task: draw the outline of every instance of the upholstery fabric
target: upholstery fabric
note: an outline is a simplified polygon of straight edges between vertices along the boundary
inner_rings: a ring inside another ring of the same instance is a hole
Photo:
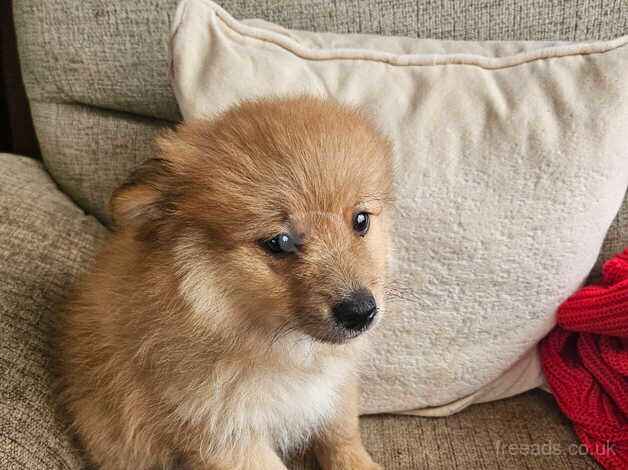
[[[628,155],[625,129],[628,125],[628,36],[609,41],[585,43],[447,42],[372,35],[345,35],[298,32],[260,21],[238,21],[210,0],[183,0],[178,7],[171,44],[173,85],[184,119],[209,117],[244,100],[260,97],[306,94],[333,98],[362,107],[390,139],[396,151],[392,238],[393,252],[387,318],[373,336],[373,351],[364,362],[362,411],[366,413],[423,410],[431,415],[452,413],[473,402],[502,398],[542,384],[538,357],[529,355],[555,322],[555,308],[585,280],[595,262],[607,230],[623,201],[628,181]],[[523,357],[531,357],[527,368],[509,369]]]
[[[172,123],[151,118],[78,104],[33,101],[31,106],[34,119],[40,124],[37,129],[47,168],[63,190],[88,212],[97,216],[101,221],[109,222],[108,203],[112,193],[142,161],[156,156],[153,145],[155,137]],[[48,158],[48,155],[63,155],[63,158]]]
[[[502,401],[472,406],[456,415],[443,418],[427,418],[383,415],[362,417],[361,422],[361,431],[363,442],[375,460],[386,470],[415,470],[424,469],[437,470],[468,469],[533,470],[592,469],[601,468],[590,459],[575,440],[567,421],[557,410],[553,398],[544,392],[535,391]],[[295,458],[289,468],[293,470],[308,470],[319,469],[310,453],[303,458]]]
[[[177,120],[177,108],[167,80],[168,63],[167,54],[168,33],[177,0],[129,0],[114,2],[103,0],[21,0],[14,3],[15,21],[25,82],[30,99],[80,103]],[[283,0],[259,1],[226,0],[219,3],[237,18],[260,18],[275,22],[287,28],[345,33],[354,32],[456,40],[565,40],[608,39],[625,34],[628,27],[628,6],[621,0],[605,0],[553,1],[533,0],[523,3],[516,0],[449,1],[381,0],[340,1],[332,0]]]
[[[592,273],[593,278],[599,277],[601,272],[602,264],[606,261],[622,251],[628,244],[628,193],[623,200],[622,207],[616,216],[608,231],[601,251]]]
[[[57,417],[48,397],[51,387],[49,338],[45,320],[52,315],[85,263],[92,258],[96,245],[106,231],[93,217],[87,216],[64,194],[59,190],[38,161],[9,154],[0,154],[0,416],[0,469],[23,469],[78,468],[80,462],[66,433],[64,423]]]

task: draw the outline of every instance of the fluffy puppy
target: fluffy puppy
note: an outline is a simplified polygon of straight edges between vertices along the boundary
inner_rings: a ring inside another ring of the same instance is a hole
[[[91,459],[103,469],[201,468],[210,469],[286,469],[279,457],[312,441],[322,469],[378,469],[362,446],[358,430],[356,364],[367,332],[381,314],[386,262],[387,202],[391,185],[391,158],[388,144],[360,112],[335,102],[303,97],[244,102],[215,119],[186,122],[159,140],[160,159],[148,161],[111,198],[115,230],[98,259],[59,318],[57,334],[60,359],[60,398]]]

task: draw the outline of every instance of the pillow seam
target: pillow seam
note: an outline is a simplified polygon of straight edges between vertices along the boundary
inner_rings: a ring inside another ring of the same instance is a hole
[[[293,38],[284,36],[277,32],[247,25],[234,18],[220,6],[210,0],[198,0],[205,4],[225,27],[239,36],[274,45],[304,60],[320,61],[351,60],[378,62],[392,66],[408,67],[456,65],[474,66],[489,70],[498,70],[554,58],[573,57],[607,53],[628,45],[628,34],[611,40],[577,43],[544,48],[501,57],[493,57],[476,54],[455,53],[449,54],[397,54],[378,50],[342,48],[337,49],[325,48],[316,49],[301,44]],[[180,4],[173,31],[177,29],[178,23],[182,21],[184,5],[191,0],[185,0]]]

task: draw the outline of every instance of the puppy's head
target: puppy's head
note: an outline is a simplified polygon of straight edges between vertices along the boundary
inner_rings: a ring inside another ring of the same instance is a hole
[[[229,315],[243,328],[260,327],[272,334],[296,330],[322,341],[343,343],[369,328],[381,312],[386,252],[387,203],[391,186],[391,154],[388,144],[360,112],[337,103],[311,98],[245,102],[214,119],[186,122],[159,140],[161,159],[147,162],[130,181],[116,192],[111,205],[118,227],[134,231],[136,238],[154,249],[171,252],[180,291],[202,315]],[[214,312],[217,305],[227,306],[228,312]]]

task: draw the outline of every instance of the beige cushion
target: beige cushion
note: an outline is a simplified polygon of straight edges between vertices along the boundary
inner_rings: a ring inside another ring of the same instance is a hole
[[[97,0],[21,0],[13,4],[22,71],[45,164],[58,185],[85,210],[108,224],[107,203],[112,192],[141,161],[154,156],[152,141],[154,135],[180,118],[168,78],[168,46],[169,30],[177,0],[128,0],[112,2]],[[628,3],[593,0],[548,2],[532,0],[523,7],[520,0],[503,0],[488,3],[444,0],[395,0],[393,9],[390,0],[366,0],[359,2],[331,0],[284,0],[277,2],[243,2],[239,0],[225,0],[220,3],[239,18],[264,18],[288,27],[317,31],[358,32],[469,40],[488,39],[565,40],[606,39],[626,33]],[[607,259],[628,243],[628,206],[627,202],[605,245],[600,260]]]
[[[139,160],[155,156],[150,142],[155,128],[162,128],[181,118],[168,79],[168,32],[178,0],[20,0],[13,3],[22,71],[45,164],[59,186],[87,211],[107,222],[106,200]],[[558,1],[522,0],[496,0],[477,2],[462,0],[288,0],[263,1],[222,0],[221,4],[239,18],[263,18],[288,27],[316,31],[357,32],[451,39],[477,40],[481,39],[566,40],[607,39],[625,33],[628,16],[628,2],[600,0]]]
[[[108,204],[112,192],[127,179],[130,173],[143,161],[156,156],[153,146],[155,137],[172,124],[165,121],[143,118],[135,115],[113,112],[94,107],[65,103],[55,103],[34,101],[30,104],[34,120],[39,124],[37,131],[46,167],[57,180],[65,193],[69,195],[84,209],[106,223],[110,222]]]
[[[364,364],[362,412],[409,411],[433,415],[452,413],[473,402],[502,398],[541,384],[535,345],[553,326],[555,308],[584,281],[595,262],[607,230],[622,203],[628,180],[628,36],[604,42],[571,43],[462,43],[362,35],[319,34],[288,30],[260,21],[238,21],[210,0],[184,0],[179,6],[173,27],[172,50],[173,83],[183,117],[211,116],[241,100],[263,96],[309,94],[334,97],[364,107],[393,141],[397,154],[391,294],[388,319],[373,336],[374,350]]]

